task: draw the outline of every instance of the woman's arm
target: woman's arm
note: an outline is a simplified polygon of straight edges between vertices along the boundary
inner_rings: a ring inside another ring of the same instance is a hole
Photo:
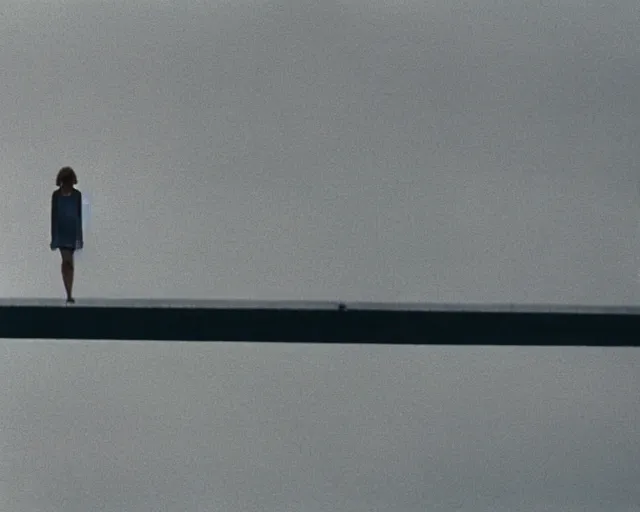
[[[51,200],[51,242],[55,241],[55,235],[57,231],[57,200],[58,192],[57,190],[53,192]]]
[[[78,248],[83,248],[83,234],[82,211],[82,193],[77,189],[77,199],[78,219],[78,223],[77,240],[77,244]]]

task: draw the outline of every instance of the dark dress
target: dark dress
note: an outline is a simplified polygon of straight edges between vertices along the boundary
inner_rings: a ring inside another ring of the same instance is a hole
[[[51,250],[60,249],[77,250],[83,248],[82,217],[82,196],[80,190],[74,189],[70,195],[64,196],[58,188],[52,195],[51,218]]]

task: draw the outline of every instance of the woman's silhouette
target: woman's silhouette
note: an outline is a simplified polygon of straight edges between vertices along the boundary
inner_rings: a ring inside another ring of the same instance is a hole
[[[50,246],[52,250],[59,249],[62,257],[61,271],[67,298],[67,303],[75,303],[72,294],[74,271],[74,251],[83,248],[82,217],[82,196],[80,191],[74,188],[78,181],[74,170],[70,167],[63,167],[58,173],[56,180],[57,189],[52,193],[51,208],[51,242]]]

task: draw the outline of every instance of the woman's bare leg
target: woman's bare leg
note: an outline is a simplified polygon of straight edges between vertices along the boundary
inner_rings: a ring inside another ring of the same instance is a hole
[[[72,294],[73,283],[74,275],[74,268],[73,251],[66,249],[61,249],[60,252],[61,252],[62,260],[61,269],[63,281],[67,297],[67,301],[73,301]]]

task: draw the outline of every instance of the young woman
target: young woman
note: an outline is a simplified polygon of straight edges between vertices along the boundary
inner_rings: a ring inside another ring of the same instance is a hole
[[[82,196],[80,191],[74,188],[78,181],[74,170],[70,167],[63,167],[58,173],[55,184],[59,188],[53,192],[51,203],[51,242],[50,246],[52,250],[60,250],[62,260],[61,269],[63,282],[67,297],[67,303],[75,303],[72,294],[74,271],[74,251],[83,248],[82,217]]]

